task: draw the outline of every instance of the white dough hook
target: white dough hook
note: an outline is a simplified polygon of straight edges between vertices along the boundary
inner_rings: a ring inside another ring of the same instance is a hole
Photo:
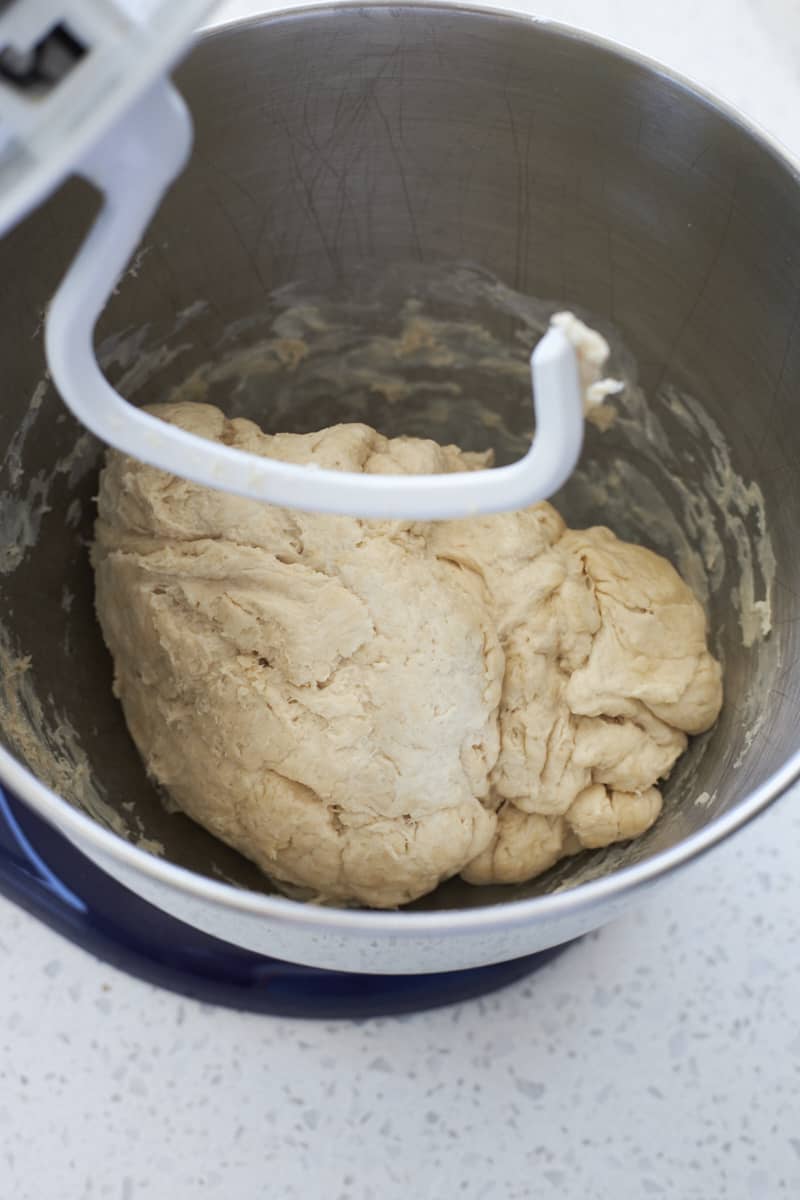
[[[86,139],[70,169],[91,181],[105,197],[101,212],[65,276],[49,308],[45,325],[46,353],[53,381],[73,414],[104,442],[153,466],[210,487],[286,507],[375,518],[444,519],[525,507],[551,496],[569,477],[579,457],[583,436],[583,400],[576,351],[563,329],[551,327],[533,350],[531,365],[535,435],[526,456],[511,465],[468,472],[419,476],[365,475],[284,463],[214,443],[166,423],[128,403],[103,376],[95,356],[93,339],[96,323],[169,185],[186,164],[192,144],[192,123],[184,102],[164,76],[171,59],[160,46],[161,71],[138,71],[147,84],[125,105],[118,103],[114,119],[93,139]],[[98,0],[72,0],[70,10],[83,15],[97,7]],[[29,10],[42,8],[39,0],[28,0]],[[181,46],[186,44],[186,29],[180,33]],[[121,0],[107,0],[115,11]]]

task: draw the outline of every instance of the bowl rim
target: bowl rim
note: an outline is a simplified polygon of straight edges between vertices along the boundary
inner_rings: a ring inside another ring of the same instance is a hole
[[[416,937],[444,932],[477,933],[499,926],[508,930],[536,922],[569,920],[608,901],[627,895],[694,861],[751,821],[790,788],[800,776],[800,748],[729,812],[722,813],[685,839],[643,861],[565,890],[533,897],[506,900],[464,909],[418,911],[325,907],[270,894],[255,892],[207,877],[144,850],[103,825],[50,789],[6,749],[0,746],[0,787],[5,787],[82,848],[88,846],[99,855],[117,861],[120,866],[194,898],[298,928],[373,936]],[[341,10],[412,9],[445,11],[456,17],[459,13],[537,28],[562,39],[576,40],[664,78],[698,98],[765,150],[800,185],[800,161],[774,136],[726,100],[681,73],[628,46],[563,23],[506,8],[432,0],[403,0],[399,3],[324,0],[223,22],[203,30],[196,40],[205,41],[238,28],[282,22]]]

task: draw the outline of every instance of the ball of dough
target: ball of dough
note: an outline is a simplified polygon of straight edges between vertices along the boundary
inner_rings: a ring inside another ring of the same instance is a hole
[[[655,821],[662,801],[656,786],[686,747],[687,735],[710,727],[721,708],[720,667],[707,651],[703,610],[670,564],[646,549],[621,543],[606,528],[570,532],[551,505],[489,517],[447,522],[373,521],[284,510],[201,487],[111,451],[101,478],[94,556],[98,618],[114,660],[116,693],[148,770],[181,810],[257,863],[273,879],[308,888],[326,901],[392,907],[410,902],[457,873],[474,883],[517,882],[546,870],[565,854],[637,836]],[[151,408],[157,416],[207,438],[283,461],[362,472],[408,474],[476,469],[490,459],[420,439],[387,439],[365,425],[343,425],[306,435],[264,435],[251,421],[228,420],[210,404],[181,403]]]

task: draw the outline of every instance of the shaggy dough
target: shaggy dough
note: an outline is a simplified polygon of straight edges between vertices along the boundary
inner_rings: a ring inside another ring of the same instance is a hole
[[[571,532],[550,504],[484,518],[436,523],[367,520],[288,511],[213,491],[110,451],[101,482],[94,559],[99,619],[115,665],[115,689],[147,768],[184,812],[253,860],[274,879],[309,888],[328,901],[386,907],[407,903],[459,872],[472,883],[526,881],[571,852],[638,836],[654,822],[662,804],[656,781],[667,776],[691,735],[711,726],[721,705],[720,667],[707,651],[704,611],[671,565],[646,549],[622,543],[605,527]],[[307,435],[265,435],[248,420],[229,420],[209,404],[179,403],[150,409],[165,420],[228,445],[291,462],[373,473],[423,473],[475,469],[490,459],[419,439],[387,439],[363,424],[342,425]]]

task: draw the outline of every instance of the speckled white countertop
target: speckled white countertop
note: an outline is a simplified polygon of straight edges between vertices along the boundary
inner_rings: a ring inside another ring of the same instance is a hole
[[[707,1200],[794,1197],[800,1194],[800,798],[796,791],[737,838],[699,863],[634,913],[570,950],[535,977],[487,999],[421,1016],[361,1023],[311,1024],[211,1009],[144,985],[98,963],[5,902],[0,905],[0,1200],[233,1200],[392,1200],[512,1200],[531,1197]],[[738,103],[800,154],[800,13],[792,0],[541,0],[535,11],[614,36],[676,66]],[[264,6],[226,4],[225,16]],[[793,39],[782,23],[796,11]]]

